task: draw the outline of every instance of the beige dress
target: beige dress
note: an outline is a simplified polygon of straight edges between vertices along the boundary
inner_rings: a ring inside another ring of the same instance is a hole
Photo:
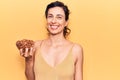
[[[42,56],[41,53],[40,49],[39,48],[36,52],[35,59],[34,69],[35,75],[35,80],[74,80],[74,64],[72,52],[72,47],[65,59],[59,64],[54,67],[50,66],[45,60]]]

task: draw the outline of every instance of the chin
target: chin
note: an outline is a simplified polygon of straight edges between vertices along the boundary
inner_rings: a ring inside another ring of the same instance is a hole
[[[47,29],[47,30],[49,33],[49,35],[56,35],[62,33],[62,31],[56,30],[51,30]]]
[[[56,35],[60,33],[54,32],[49,32],[50,35]]]
[[[61,33],[62,32],[49,32],[50,35],[57,35]]]

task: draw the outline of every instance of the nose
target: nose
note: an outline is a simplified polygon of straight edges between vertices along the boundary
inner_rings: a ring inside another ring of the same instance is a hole
[[[57,19],[56,21],[56,18],[53,18],[51,22],[54,23],[56,23]]]

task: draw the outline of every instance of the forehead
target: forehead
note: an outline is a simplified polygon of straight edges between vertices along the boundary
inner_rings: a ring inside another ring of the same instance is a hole
[[[48,11],[48,14],[58,15],[57,14],[65,15],[63,8],[59,7],[52,7],[54,8],[50,8]]]

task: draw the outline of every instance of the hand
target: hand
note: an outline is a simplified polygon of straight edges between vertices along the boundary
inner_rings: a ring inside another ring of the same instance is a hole
[[[35,52],[34,45],[34,41],[32,40],[22,39],[24,40],[18,40],[16,43],[16,45],[20,52],[20,55],[24,57],[29,57],[33,56],[34,50]]]
[[[24,48],[20,49],[20,55],[26,58],[28,57],[32,57],[35,51],[36,50],[32,47],[30,48]]]

